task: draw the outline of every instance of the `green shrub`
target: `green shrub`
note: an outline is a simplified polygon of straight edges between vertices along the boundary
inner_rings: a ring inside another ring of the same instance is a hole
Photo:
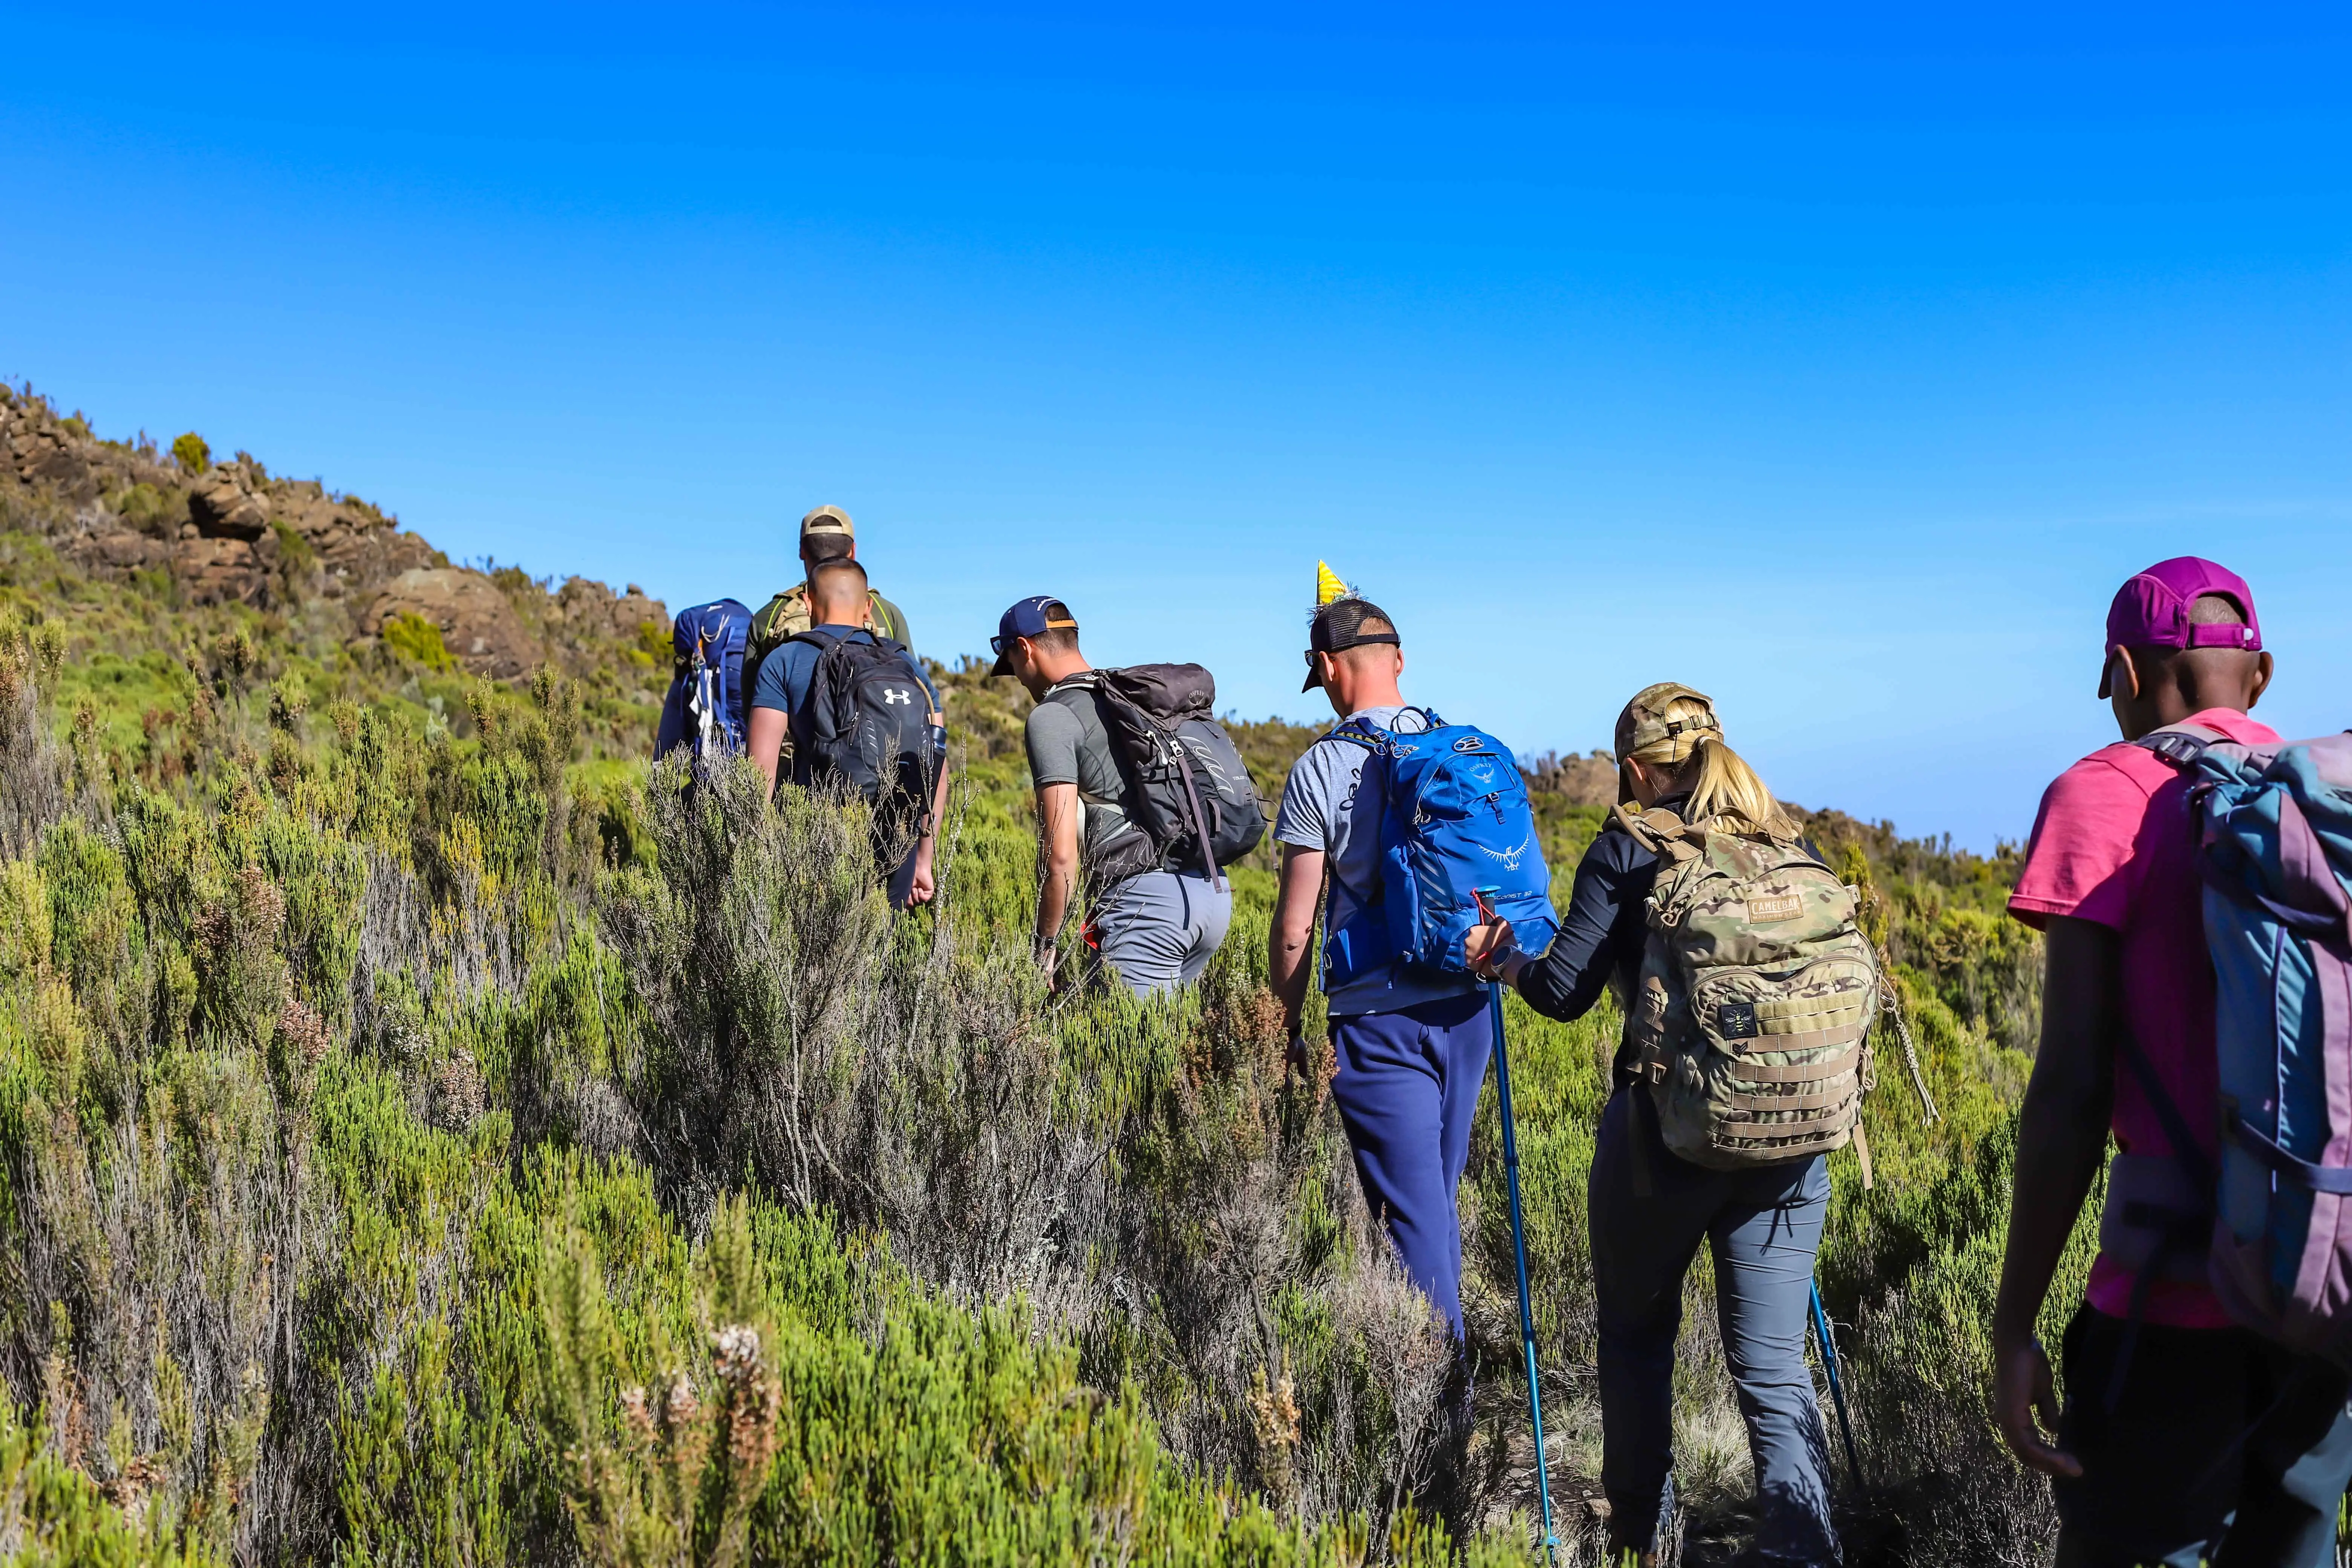
[[[439,626],[415,613],[402,613],[387,617],[379,633],[381,642],[394,653],[429,671],[448,674],[458,670],[457,661],[446,647]]]
[[[466,682],[429,621],[386,626],[396,661],[344,658],[304,616],[140,605],[70,658],[50,605],[99,603],[47,546],[5,547],[0,571],[0,672],[16,682],[0,801],[0,1353],[23,1468],[62,1561],[846,1561],[1433,1562],[1453,1551],[1432,1507],[1466,1508],[1473,1562],[1517,1555],[1529,1507],[1508,1234],[1492,1099],[1481,1106],[1462,1215],[1477,1404],[1466,1500],[1430,1487],[1447,1352],[1364,1210],[1328,1091],[1286,1079],[1265,965],[1271,852],[1236,868],[1234,932],[1194,995],[1144,1005],[1095,979],[1054,997],[1026,952],[1035,850],[1019,734],[1026,695],[971,668],[942,671],[959,764],[934,911],[894,921],[881,910],[863,812],[791,793],[777,805],[746,766],[704,777],[636,763],[644,715],[618,686]],[[1970,858],[1821,814],[1812,828],[1851,880],[1868,879],[1940,1121],[1924,1118],[1891,1038],[1866,1115],[1879,1180],[1867,1194],[1840,1156],[1820,1277],[1848,1353],[1874,1488],[1858,1504],[1947,1563],[1999,1562],[2046,1524],[2046,1498],[1993,1443],[1982,1415],[1983,1347],[2040,950],[1999,908],[2013,859]],[[1585,1182],[1618,1026],[1612,1008],[1566,1026],[1508,1009],[1556,1490],[1574,1538],[1598,1464]],[[1702,1260],[1688,1286],[1676,1415],[1693,1527],[1736,1539],[1747,1480]],[[1544,795],[1540,826],[1563,879],[1603,816]],[[1307,731],[1236,725],[1252,772],[1270,792]],[[58,687],[99,717],[77,755],[53,745]]]
[[[208,445],[194,432],[186,432],[173,439],[169,449],[173,457],[184,471],[193,475],[204,473],[212,466]]]

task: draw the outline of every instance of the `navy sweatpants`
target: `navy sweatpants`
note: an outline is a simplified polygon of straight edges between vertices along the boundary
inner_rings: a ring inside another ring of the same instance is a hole
[[[1367,1203],[1387,1229],[1406,1272],[1446,1319],[1457,1341],[1465,1334],[1460,1301],[1461,1237],[1455,1193],[1466,1164],[1473,1119],[1493,1043],[1485,994],[1476,991],[1391,1012],[1334,1017],[1330,1026],[1339,1065],[1332,1088]]]

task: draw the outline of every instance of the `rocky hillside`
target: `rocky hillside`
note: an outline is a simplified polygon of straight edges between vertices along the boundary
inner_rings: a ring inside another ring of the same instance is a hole
[[[664,605],[632,584],[620,593],[585,578],[534,579],[515,567],[484,571],[460,565],[375,505],[313,481],[276,478],[247,453],[216,463],[200,436],[183,435],[166,451],[142,435],[132,441],[107,440],[28,388],[0,387],[0,532],[16,536],[8,568],[15,576],[58,566],[86,584],[125,585],[165,613],[165,623],[125,627],[120,655],[135,665],[141,651],[180,652],[165,637],[188,612],[225,626],[257,617],[259,634],[297,630],[323,675],[390,677],[393,689],[416,682],[412,697],[429,701],[433,680],[462,674],[511,680],[548,663],[583,685],[613,749],[630,750],[649,729],[667,666],[668,618]]]

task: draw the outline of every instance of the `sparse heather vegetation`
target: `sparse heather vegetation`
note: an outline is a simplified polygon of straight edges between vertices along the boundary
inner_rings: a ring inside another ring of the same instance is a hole
[[[969,661],[942,673],[960,763],[937,911],[892,924],[870,885],[858,813],[794,795],[770,810],[749,771],[644,767],[643,635],[593,645],[634,674],[489,682],[349,629],[349,616],[296,576],[270,604],[194,604],[161,573],[99,574],[59,548],[72,509],[0,476],[0,1551],[55,1563],[1415,1563],[1526,1561],[1534,1498],[1491,1093],[1464,1195],[1477,1413],[1467,1497],[1429,1487],[1445,1361],[1439,1331],[1369,1225],[1322,1083],[1286,1083],[1264,966],[1271,858],[1239,868],[1236,929],[1197,995],[1148,1007],[1108,991],[1054,1000],[1024,954],[1034,859],[1018,734],[1025,699]],[[1839,1475],[1854,1564],[2033,1563],[2053,1523],[2045,1496],[1998,1448],[1980,1393],[2010,1153],[2036,1002],[2038,945],[1999,911],[2012,868],[1822,813],[1811,830],[1853,879],[1869,880],[1942,1121],[1927,1126],[1890,1041],[1866,1111],[1877,1187],[1840,1156],[1822,1278],[1851,1366],[1866,1484]],[[1510,1008],[1554,1477],[1570,1563],[1597,1562],[1598,1436],[1582,1190],[1616,1018],[1559,1026]],[[1701,1262],[1689,1283],[1680,1409],[1685,1562],[1726,1563],[1741,1546],[1747,1463]],[[1555,866],[1571,867],[1602,815],[1563,786],[1538,796]],[[1269,791],[1309,731],[1247,724],[1236,736]],[[547,584],[502,573],[497,588],[554,625]],[[2053,1318],[2088,1264],[2081,1234]]]

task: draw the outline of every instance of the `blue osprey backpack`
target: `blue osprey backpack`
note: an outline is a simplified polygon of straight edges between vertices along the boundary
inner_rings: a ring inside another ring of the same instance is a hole
[[[1358,912],[1326,937],[1326,984],[1336,986],[1393,966],[1424,973],[1465,974],[1465,939],[1482,920],[1479,894],[1493,911],[1512,923],[1521,951],[1539,955],[1557,933],[1559,920],[1549,897],[1549,877],[1526,788],[1507,747],[1473,726],[1448,726],[1433,712],[1423,709],[1428,730],[1402,734],[1351,719],[1326,737],[1369,750],[1356,799],[1381,813],[1378,884],[1360,896]]]
[[[751,617],[747,606],[729,597],[687,609],[677,616],[673,629],[674,669],[661,714],[656,745],[656,760],[684,744],[697,759],[743,752],[749,693],[743,689],[744,657]]]

